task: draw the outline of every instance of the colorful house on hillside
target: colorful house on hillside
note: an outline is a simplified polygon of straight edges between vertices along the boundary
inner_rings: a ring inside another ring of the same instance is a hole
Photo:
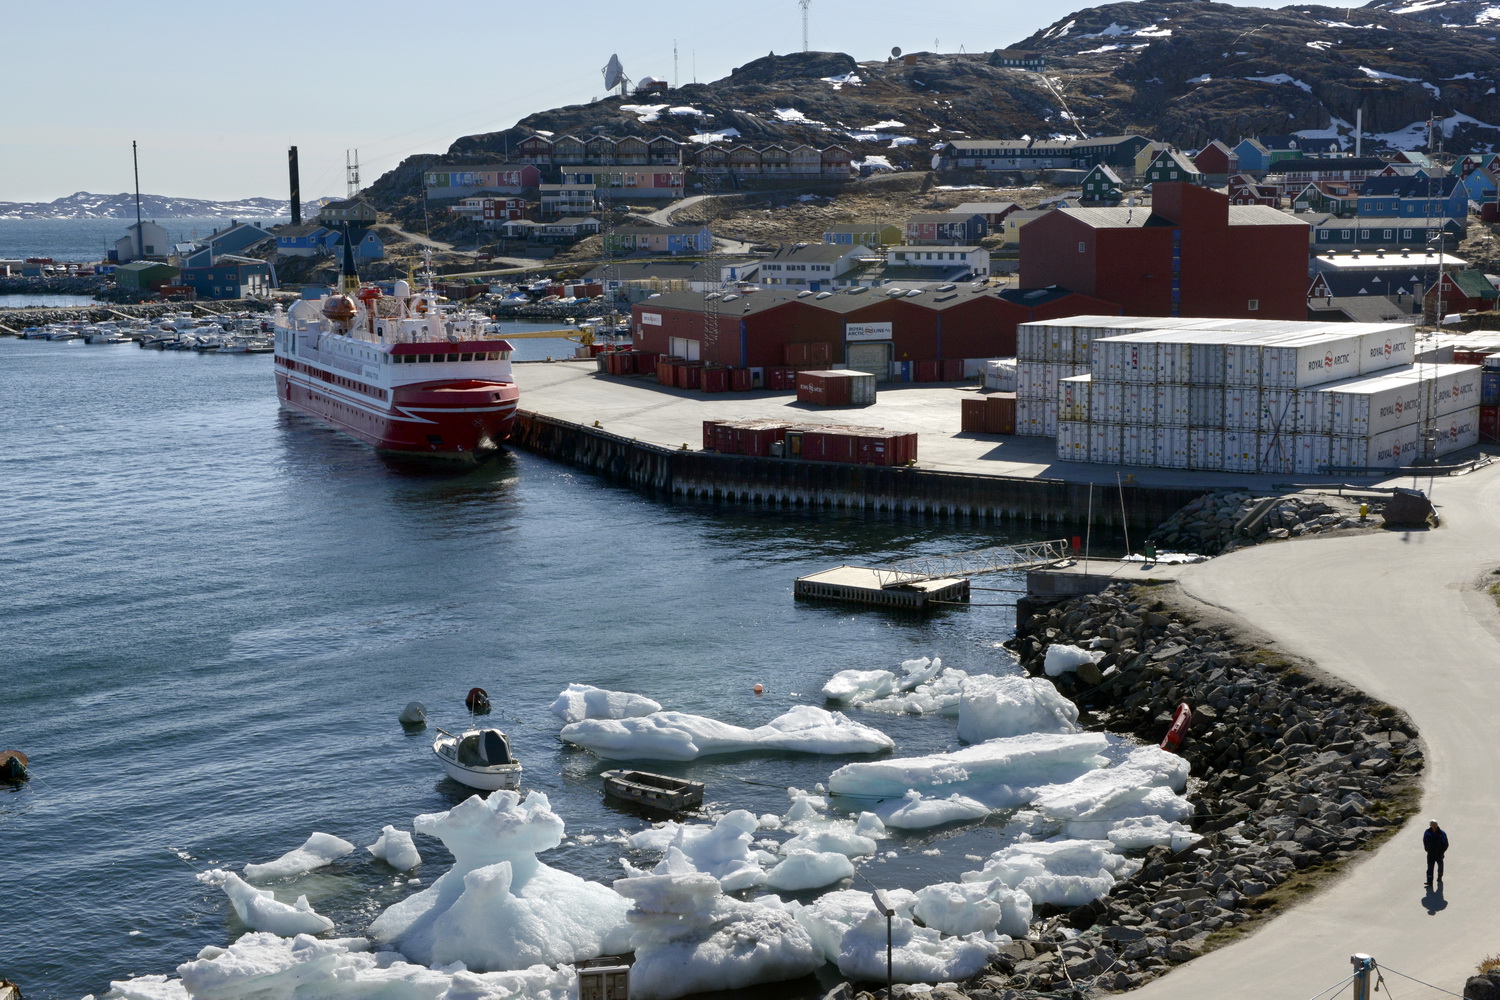
[[[1315,246],[1318,254],[1357,249],[1422,250],[1427,248],[1453,250],[1467,234],[1467,221],[1441,217],[1426,218],[1404,217],[1357,217],[1331,218],[1314,223]]]
[[[624,226],[612,229],[604,236],[604,251],[611,253],[643,252],[676,254],[685,253],[708,253],[713,247],[713,238],[707,226],[662,227],[658,226]]]
[[[1202,149],[1193,159],[1193,163],[1201,173],[1211,178],[1219,178],[1221,182],[1240,170],[1238,156],[1222,141],[1215,139]]]
[[[1124,185],[1118,174],[1108,165],[1100,164],[1092,168],[1085,176],[1081,184],[1081,194],[1080,201],[1086,204],[1103,205],[1112,205],[1122,201]]]
[[[919,213],[908,218],[905,227],[905,242],[912,244],[976,244],[988,235],[989,229],[984,217],[976,213],[968,215],[950,212],[938,213]]]
[[[1436,317],[1440,302],[1443,316],[1467,312],[1494,312],[1500,303],[1500,278],[1474,270],[1444,271],[1440,279],[1424,295],[1424,315],[1430,321]]]
[[[1342,217],[1356,216],[1358,209],[1358,192],[1347,183],[1337,182],[1316,182],[1309,184],[1292,197],[1292,210],[1297,213],[1319,213]]]
[[[240,299],[267,295],[275,286],[275,274],[269,262],[224,253],[205,266],[182,267],[175,284],[192,288],[197,299]]]
[[[1141,179],[1143,183],[1152,185],[1162,182],[1186,182],[1200,185],[1204,183],[1203,173],[1183,154],[1175,149],[1161,151],[1143,173]]]
[[[904,237],[902,226],[891,224],[856,224],[831,227],[823,233],[822,243],[835,245],[875,247],[899,244]]]
[[[1231,205],[1263,205],[1279,209],[1281,203],[1280,189],[1275,185],[1263,183],[1244,173],[1232,175],[1227,181],[1227,192]]]
[[[1439,178],[1374,176],[1367,179],[1360,189],[1358,197],[1358,215],[1365,217],[1443,217],[1455,219],[1467,218],[1469,194],[1458,178],[1449,176]]]

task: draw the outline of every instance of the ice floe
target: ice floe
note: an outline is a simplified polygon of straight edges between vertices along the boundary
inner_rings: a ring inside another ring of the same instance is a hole
[[[666,854],[654,870],[655,874],[695,872],[716,878],[724,891],[736,891],[764,884],[766,878],[765,865],[775,861],[774,855],[755,847],[752,840],[760,822],[747,810],[735,810],[722,817],[710,827],[699,824],[682,824],[672,821],[628,837],[626,842],[631,848],[663,850]]]
[[[1052,644],[1047,647],[1044,654],[1043,668],[1048,677],[1056,677],[1066,673],[1076,672],[1078,668],[1086,663],[1097,664],[1107,653],[1103,650],[1086,650],[1077,646],[1066,644]]]
[[[965,671],[943,667],[941,659],[923,657],[902,661],[899,673],[886,670],[846,670],[836,673],[823,687],[822,694],[828,701],[882,712],[957,715],[965,681],[970,677]]]
[[[785,909],[724,897],[719,882],[701,872],[628,877],[614,882],[615,891],[632,902],[628,917],[632,930],[629,946],[636,956],[631,971],[631,996],[643,1000],[662,1000],[710,990],[737,989],[764,983],[793,979],[812,973],[825,959],[799,921]]]
[[[523,802],[515,791],[496,791],[485,798],[475,795],[446,812],[420,815],[413,821],[416,833],[438,837],[453,855],[455,864],[429,887],[387,908],[367,928],[374,941],[397,948],[406,958],[429,966],[462,962],[468,969],[503,971],[573,962],[620,950],[626,946],[625,901],[607,887],[542,864],[535,855],[560,845],[565,828],[544,794],[532,791]]]
[[[233,873],[216,868],[198,875],[199,880],[206,884],[219,886],[227,895],[236,914],[245,925],[253,930],[284,936],[322,933],[335,927],[333,921],[315,912],[305,896],[299,896],[294,905],[278,901],[272,891],[257,889]]]
[[[257,881],[300,874],[322,867],[356,850],[352,843],[330,834],[314,832],[302,846],[270,862],[245,864],[243,871],[246,878]]]
[[[954,793],[945,798],[926,798],[918,790],[910,790],[902,798],[883,801],[876,809],[876,813],[887,826],[902,829],[924,829],[954,822],[973,821],[985,818],[991,811],[989,807],[975,799]]]
[[[1115,852],[1111,844],[1104,840],[1055,840],[1013,844],[992,854],[981,870],[962,873],[963,882],[991,882],[996,879],[1028,896],[1034,904],[1051,904],[1069,907],[1083,905],[1107,894],[1119,878],[1126,877],[1139,867],[1138,863]]]
[[[1059,692],[1048,679],[1022,676],[975,675],[967,678],[963,684],[958,715],[958,734],[960,739],[970,743],[979,743],[999,737],[1009,737],[1032,733],[1073,733],[1079,731],[1077,706]]]
[[[568,723],[591,719],[615,719],[641,717],[660,711],[662,707],[658,702],[638,694],[608,690],[585,684],[571,683],[559,694],[550,707],[551,712]]]
[[[914,913],[925,925],[948,935],[997,932],[1013,937],[1023,937],[1027,935],[1033,911],[1031,898],[1024,893],[1007,885],[1002,879],[997,878],[987,882],[938,883],[916,890]]]
[[[400,871],[408,871],[420,865],[422,860],[410,833],[399,830],[393,826],[388,825],[383,827],[381,834],[374,844],[369,845],[366,849],[375,857],[386,862]]]
[[[749,750],[776,750],[820,754],[874,753],[893,749],[893,739],[878,730],[853,721],[842,714],[811,706],[797,706],[753,730],[692,714],[668,711],[632,719],[589,719],[566,725],[559,734],[564,741],[579,745],[606,759],[639,760],[692,760],[701,756]]]

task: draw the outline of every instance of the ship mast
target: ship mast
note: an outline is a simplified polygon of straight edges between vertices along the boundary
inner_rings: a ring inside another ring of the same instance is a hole
[[[343,259],[341,268],[340,289],[343,294],[353,296],[360,290],[360,280],[356,269],[354,253],[349,230],[346,222],[343,233]]]

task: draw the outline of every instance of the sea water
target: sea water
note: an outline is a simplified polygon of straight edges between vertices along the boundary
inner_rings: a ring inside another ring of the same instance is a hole
[[[409,829],[413,815],[447,809],[472,793],[444,777],[430,750],[434,728],[464,725],[463,695],[474,685],[487,688],[532,788],[544,790],[568,826],[568,840],[543,861],[605,884],[621,875],[619,832],[644,829],[647,819],[601,799],[599,773],[612,765],[559,742],[549,704],[570,681],[642,693],[674,708],[753,727],[798,704],[821,704],[820,685],[841,668],[888,668],[922,655],[971,672],[1009,672],[1013,610],[1000,592],[924,617],[792,599],[793,578],[837,565],[980,547],[1009,540],[994,526],[710,506],[657,500],[518,450],[471,471],[432,473],[387,464],[366,447],[277,407],[269,355],[225,356],[0,338],[0,606],[0,747],[30,754],[34,779],[18,789],[0,788],[0,971],[34,1000],[102,994],[112,980],[162,973],[244,932],[222,893],[195,880],[199,870],[272,860],[322,830],[361,845],[350,859],[297,882],[341,934],[357,934],[385,907],[417,889],[366,858],[383,824]],[[747,753],[659,767],[707,782],[709,809],[785,813],[788,786],[811,787],[854,758]],[[1002,845],[999,817],[986,824],[894,836],[880,847],[898,854],[860,863],[856,887],[914,887],[953,878]],[[956,747],[955,720],[850,712],[891,735],[901,756]],[[439,843],[418,837],[425,885],[448,863]],[[410,700],[426,704],[432,726],[405,732],[396,717]],[[561,353],[543,341],[520,341],[521,357]],[[1016,587],[1015,578],[990,577],[984,586]]]

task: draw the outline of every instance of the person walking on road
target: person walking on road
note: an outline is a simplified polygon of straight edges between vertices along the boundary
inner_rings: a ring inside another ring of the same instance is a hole
[[[1444,872],[1444,856],[1449,845],[1448,836],[1439,826],[1436,820],[1431,820],[1428,828],[1423,835],[1423,844],[1427,859],[1426,876],[1426,886],[1431,887],[1433,883],[1434,864],[1436,865],[1437,879],[1442,883]]]

